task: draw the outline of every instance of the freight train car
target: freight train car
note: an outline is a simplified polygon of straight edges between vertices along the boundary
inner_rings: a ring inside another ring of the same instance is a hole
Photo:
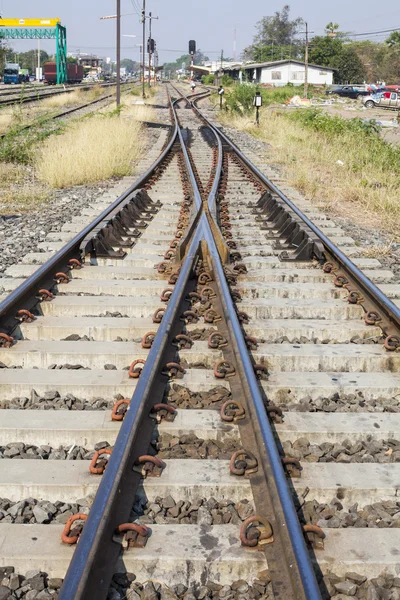
[[[81,83],[84,75],[84,70],[82,65],[71,63],[67,63],[67,83]],[[57,83],[57,70],[55,62],[45,62],[44,65],[44,83],[51,85]]]

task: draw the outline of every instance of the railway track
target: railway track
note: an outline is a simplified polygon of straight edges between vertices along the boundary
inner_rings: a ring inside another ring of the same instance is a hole
[[[62,94],[67,94],[76,90],[89,91],[94,85],[82,84],[72,85],[61,88],[54,89],[47,87],[39,88],[31,90],[22,88],[20,91],[8,90],[6,91],[0,90],[0,106],[11,106],[17,104],[24,104],[39,101],[46,98]],[[106,88],[116,85],[115,83],[101,83],[99,87]],[[122,83],[122,85],[127,85],[127,83]]]
[[[354,258],[354,242],[304,199],[294,206],[195,106],[208,92],[197,93],[190,102],[170,85],[173,134],[155,164],[113,204],[95,205],[48,237],[38,253],[28,254],[22,263],[9,268],[2,282],[5,296],[0,306],[2,424],[0,428],[0,497],[8,499],[11,512],[0,525],[3,567],[9,566],[55,592],[60,599],[83,598],[163,597],[160,580],[178,597],[281,598],[396,598],[400,534],[397,497],[400,455],[399,428],[399,288],[375,260]],[[32,570],[47,572],[49,580]],[[75,551],[70,543],[79,537]]]

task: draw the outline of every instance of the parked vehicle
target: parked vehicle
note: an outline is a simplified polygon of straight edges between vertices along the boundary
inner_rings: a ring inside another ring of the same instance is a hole
[[[19,69],[19,75],[20,83],[29,82],[29,70],[27,69]]]
[[[84,72],[83,67],[84,66],[72,63],[67,63],[67,83],[81,83],[83,78]],[[46,62],[44,65],[44,80],[46,84],[52,85],[57,83],[57,70],[55,62]]]
[[[370,108],[379,107],[385,108],[400,109],[400,94],[396,92],[388,91],[383,91],[378,93],[370,95],[363,99],[363,103],[366,108]]]
[[[342,97],[357,99],[361,99],[365,96],[370,94],[370,90],[361,89],[355,86],[345,85],[341,86],[337,86],[336,88],[326,91],[326,95],[338,95]]]
[[[4,84],[18,84],[20,83],[20,79],[19,72],[20,68],[19,64],[13,63],[6,63],[4,70]]]

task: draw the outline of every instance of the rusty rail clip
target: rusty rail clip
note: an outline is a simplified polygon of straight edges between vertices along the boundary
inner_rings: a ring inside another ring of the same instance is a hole
[[[100,458],[101,456],[106,455],[111,455],[112,453],[111,448],[103,448],[102,450],[96,451],[91,461],[89,468],[90,473],[95,474],[103,474],[108,463],[108,459],[104,458]]]
[[[271,543],[274,541],[272,527],[268,520],[257,515],[255,515],[247,518],[242,524],[240,531],[240,541],[243,546],[253,548]]]
[[[182,378],[184,373],[185,373],[185,369],[178,363],[172,362],[166,364],[162,372],[163,375],[167,375],[168,377],[173,379],[178,378]]]
[[[248,476],[258,471],[258,461],[256,457],[251,452],[244,449],[240,449],[233,454],[230,460],[230,474],[238,476]]]
[[[150,418],[156,419],[157,423],[161,423],[162,421],[173,422],[177,415],[177,411],[171,406],[164,403],[159,403],[154,405],[149,415]]]
[[[160,299],[163,302],[169,302],[171,296],[174,290],[171,288],[167,288],[163,290],[161,294]]]
[[[13,345],[14,341],[14,338],[4,333],[0,333],[0,347],[9,348]]]
[[[321,527],[312,524],[308,524],[303,526],[303,531],[305,535],[306,541],[311,544],[314,549],[324,550],[324,540],[326,536]]]
[[[139,378],[144,365],[146,361],[143,359],[137,359],[131,363],[128,373],[128,374],[130,378]],[[137,368],[134,368],[138,365],[143,365],[142,367],[138,366]]]
[[[156,457],[149,455],[142,455],[136,460],[134,465],[133,470],[141,474],[144,479],[148,476],[155,477],[160,477],[164,468],[166,467],[165,463]]]
[[[205,312],[203,316],[206,323],[213,323],[221,321],[222,319],[221,315],[216,311],[212,308]]]
[[[246,345],[249,350],[256,350],[258,347],[258,342],[257,338],[246,335],[244,336]]]
[[[17,312],[16,317],[17,320],[22,323],[23,322],[29,323],[34,321],[37,318],[31,312],[25,309],[22,309]]]
[[[79,537],[83,529],[84,523],[75,526],[71,529],[72,524],[76,521],[86,521],[88,516],[87,514],[79,513],[78,514],[72,515],[67,521],[64,527],[61,537],[62,542],[69,545],[73,545],[77,543]]]
[[[212,281],[213,281],[212,275],[206,272],[203,272],[202,274],[201,272],[198,278],[198,282],[200,285],[204,285]]]
[[[142,348],[145,349],[150,349],[154,341],[156,334],[156,332],[147,332],[143,337],[141,343]]]
[[[208,340],[208,347],[214,349],[220,349],[225,347],[229,344],[228,343],[227,339],[221,334],[217,331],[214,331],[209,335]]]
[[[285,457],[283,458],[282,459],[282,464],[284,468],[286,473],[292,478],[300,478],[302,469],[303,469],[299,460],[293,457]]]
[[[194,342],[188,335],[184,334],[178,334],[174,339],[172,342],[172,345],[177,347],[182,350],[183,349],[190,349],[194,343]]]
[[[375,311],[368,311],[364,316],[364,320],[367,326],[368,325],[375,325],[380,322],[382,321],[382,319],[379,313]]]
[[[164,308],[158,308],[153,315],[152,320],[155,324],[161,323],[163,317],[166,311],[166,309]]]
[[[253,367],[255,374],[258,379],[267,379],[269,374],[268,369],[266,365],[261,363],[257,363],[253,365]]]
[[[188,324],[190,323],[194,323],[198,322],[199,318],[198,314],[194,311],[189,310],[185,311],[184,312],[180,318],[180,319]]]
[[[233,377],[236,373],[235,367],[228,361],[224,360],[219,360],[216,364],[214,368],[214,376],[217,378],[222,379],[226,377]]]
[[[385,338],[384,345],[385,349],[389,351],[395,351],[399,349],[400,347],[400,337],[395,335],[392,335]]]
[[[37,296],[40,301],[51,301],[54,297],[54,295],[48,290],[44,289],[40,289],[38,292],[38,296]]]
[[[121,543],[124,549],[135,548],[141,548],[145,547],[150,533],[150,529],[147,526],[135,523],[125,523],[118,526],[115,531],[113,538],[113,542]],[[121,542],[120,535],[124,535]]]
[[[119,399],[114,405],[112,409],[111,418],[111,420],[116,421],[122,421],[124,418],[126,413],[129,408],[130,402],[130,400],[126,399]],[[120,407],[124,407],[120,410],[119,409]]]
[[[272,422],[276,423],[274,424],[279,424],[283,422],[283,410],[279,407],[275,405],[271,404],[266,409],[266,411],[268,415]]]
[[[239,401],[232,400],[228,400],[222,404],[220,409],[220,413],[221,419],[225,422],[232,422],[236,423],[239,419],[240,420],[244,419],[246,415],[245,409]]]
[[[59,284],[65,283],[65,284],[69,283],[70,280],[68,276],[63,272],[59,272],[55,274],[54,280]]]

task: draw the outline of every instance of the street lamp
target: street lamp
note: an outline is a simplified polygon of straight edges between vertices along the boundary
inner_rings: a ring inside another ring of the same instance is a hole
[[[259,126],[259,109],[262,105],[262,97],[260,91],[257,91],[253,99],[253,106],[257,107],[256,108],[256,121],[258,128]]]

